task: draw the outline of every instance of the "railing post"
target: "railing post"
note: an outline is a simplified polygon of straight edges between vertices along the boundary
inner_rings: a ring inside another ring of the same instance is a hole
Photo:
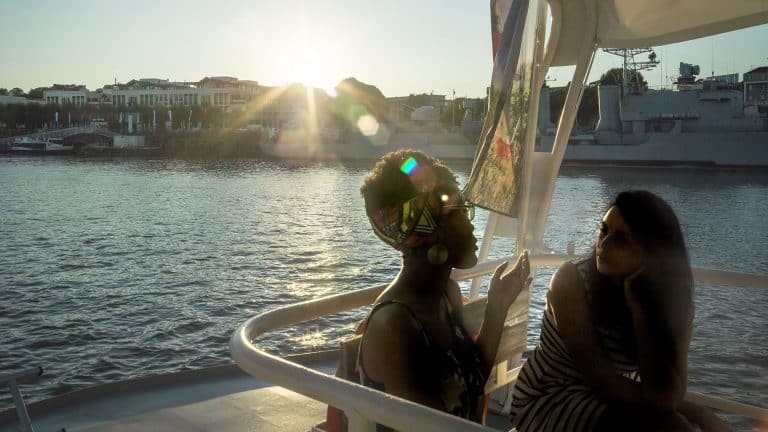
[[[366,418],[356,411],[351,409],[344,410],[348,420],[348,430],[352,432],[376,432],[376,423]]]
[[[0,386],[7,384],[13,398],[18,417],[24,431],[27,432],[35,432],[19,387],[17,381],[34,382],[42,375],[43,371],[42,367],[37,367],[14,372],[0,374]]]
[[[15,379],[8,380],[8,382],[20,422],[23,428],[27,432],[35,432],[35,430],[31,423],[31,419],[30,418],[24,402],[23,397],[17,384]]]

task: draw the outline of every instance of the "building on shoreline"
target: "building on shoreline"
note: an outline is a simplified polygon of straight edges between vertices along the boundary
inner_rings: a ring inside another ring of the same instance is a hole
[[[192,82],[174,82],[167,79],[145,78],[107,85],[97,90],[88,90],[84,85],[70,84],[55,84],[43,91],[42,103],[54,107],[68,105],[83,107],[97,105],[115,107],[119,112],[115,121],[125,125],[129,131],[134,125],[138,131],[159,127],[171,128],[171,111],[179,115],[178,108],[189,108],[183,115],[185,122],[184,128],[199,127],[200,115],[191,113],[205,112],[212,108],[234,115],[235,124],[226,124],[219,120],[221,127],[234,127],[243,128],[249,125],[270,128],[294,127],[305,124],[310,112],[307,87],[297,84],[280,87],[264,86],[253,80],[244,80],[228,76],[211,76]],[[319,109],[328,98],[316,89],[314,102]],[[15,103],[30,103],[23,98],[13,98]],[[321,116],[320,128],[327,123],[325,116]],[[146,117],[148,107],[150,118]],[[140,119],[138,112],[144,112]],[[86,115],[86,120],[93,115]]]
[[[91,91],[81,85],[63,85],[55,84],[43,92],[44,103],[83,105],[87,103],[102,103],[117,106],[148,106],[152,107],[193,106],[215,106],[227,110],[244,106],[248,102],[260,94],[258,81],[242,80],[232,77],[206,77],[198,82],[171,82],[167,80],[155,78],[144,78],[123,84],[119,83]]]
[[[83,85],[70,85],[54,84],[51,88],[43,91],[43,97],[44,103],[51,104],[64,104],[83,105],[89,102],[89,90]]]
[[[744,74],[744,104],[751,112],[764,113],[768,113],[768,66],[763,66],[750,70]]]

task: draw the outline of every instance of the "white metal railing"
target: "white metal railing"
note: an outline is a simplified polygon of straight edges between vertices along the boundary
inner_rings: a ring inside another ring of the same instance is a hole
[[[256,377],[341,409],[347,414],[351,431],[374,432],[376,423],[381,423],[401,431],[443,431],[448,430],[489,431],[493,429],[375,390],[293,363],[259,349],[253,342],[259,336],[274,329],[296,324],[323,316],[370,305],[387,285],[387,284],[302,302],[271,310],[251,318],[237,328],[230,341],[231,358],[246,372]],[[727,271],[695,268],[694,277],[696,281],[764,289],[768,290],[768,277]],[[685,399],[713,408],[764,421],[768,420],[768,410],[690,391]],[[465,280],[490,274],[497,266],[508,258],[482,262],[471,269],[453,271],[453,277],[457,280]],[[531,266],[556,266],[575,256],[565,254],[530,254]]]
[[[20,371],[0,374],[0,386],[4,385],[8,385],[13,398],[19,421],[22,427],[25,432],[36,432],[32,424],[22,395],[18,385],[19,382],[35,382],[42,374],[44,370],[40,367],[36,367]]]
[[[694,280],[698,282],[710,283],[730,287],[736,287],[755,288],[768,290],[768,276],[759,275],[705,268],[693,267],[693,272]]]
[[[693,267],[692,269],[695,282],[723,285],[727,287],[734,287],[755,288],[768,290],[768,276],[699,267]],[[471,269],[463,270],[458,268],[452,272],[452,277],[457,280],[461,280],[473,278],[491,273],[497,266],[509,258],[502,258],[483,262]],[[530,262],[532,267],[553,266],[558,266],[567,261],[575,259],[579,255],[571,255],[559,253],[550,253],[548,254],[530,254]]]
[[[281,327],[371,304],[386,286],[386,284],[374,287],[303,302],[272,310],[249,319],[235,331],[230,341],[231,358],[246,372],[266,381],[342,409],[348,417],[350,431],[375,432],[377,423],[389,426],[399,431],[440,432],[448,430],[477,431],[494,431],[494,429],[363,386],[307,368],[262,351],[252,341],[263,333]],[[491,273],[502,260],[498,260],[494,266],[488,263],[455,276],[459,280]]]

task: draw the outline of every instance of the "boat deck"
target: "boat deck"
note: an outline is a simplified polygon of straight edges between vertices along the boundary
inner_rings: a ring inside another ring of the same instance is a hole
[[[70,393],[28,405],[29,414],[35,430],[45,432],[66,430],[67,432],[190,431],[307,431],[314,425],[324,420],[326,408],[324,404],[283,388],[270,385],[246,374],[236,365],[227,365],[106,384]],[[336,364],[336,353],[313,357],[311,363],[305,363],[301,357],[294,360],[320,371],[333,374]],[[22,430],[14,409],[0,413],[0,432]]]
[[[326,418],[326,404],[281,387],[271,385],[246,374],[236,365],[227,365],[106,384],[70,393],[28,405],[29,414],[36,431],[43,432],[61,431],[74,432],[216,431],[221,432],[249,431],[272,432],[307,432]],[[336,369],[337,351],[292,357],[293,361],[332,375]],[[14,409],[0,412],[0,432],[22,431]],[[506,431],[511,426],[502,416],[489,415],[489,426]]]
[[[223,432],[248,431],[278,432],[283,431],[310,431],[311,427],[324,419],[326,408],[324,404],[280,387],[271,386],[257,389],[242,391],[197,402],[187,403],[117,420],[107,425],[102,424],[74,429],[67,428],[67,431],[91,432],[102,431],[110,432],[181,431],[219,431]]]

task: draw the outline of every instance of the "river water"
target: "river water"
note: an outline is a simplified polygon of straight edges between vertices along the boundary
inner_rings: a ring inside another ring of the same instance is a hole
[[[251,315],[285,304],[388,282],[397,270],[400,258],[372,234],[357,190],[371,164],[296,164],[255,159],[211,161],[2,157],[0,163],[0,369],[4,371],[42,365],[46,371],[39,383],[21,387],[31,401],[105,382],[229,363],[228,340],[235,327]],[[667,199],[678,212],[694,265],[768,275],[768,172],[689,169],[564,168],[558,179],[546,236],[548,246],[561,251],[572,241],[580,254],[590,249],[602,210],[617,191],[629,188],[647,188]],[[698,284],[696,290],[695,332],[690,351],[689,388],[768,408],[768,292],[756,289],[728,288]],[[336,347],[340,337],[347,336],[365,311],[361,309],[270,334],[260,342],[270,350],[284,354]],[[533,288],[528,347],[535,347],[547,283],[554,269],[539,269]],[[511,242],[500,240],[490,256],[501,256],[512,248]],[[476,235],[481,238],[487,213],[478,209]],[[729,417],[740,431],[757,427],[751,422]],[[462,183],[467,179],[469,164],[453,166]],[[12,407],[8,393],[0,394],[0,410]]]

